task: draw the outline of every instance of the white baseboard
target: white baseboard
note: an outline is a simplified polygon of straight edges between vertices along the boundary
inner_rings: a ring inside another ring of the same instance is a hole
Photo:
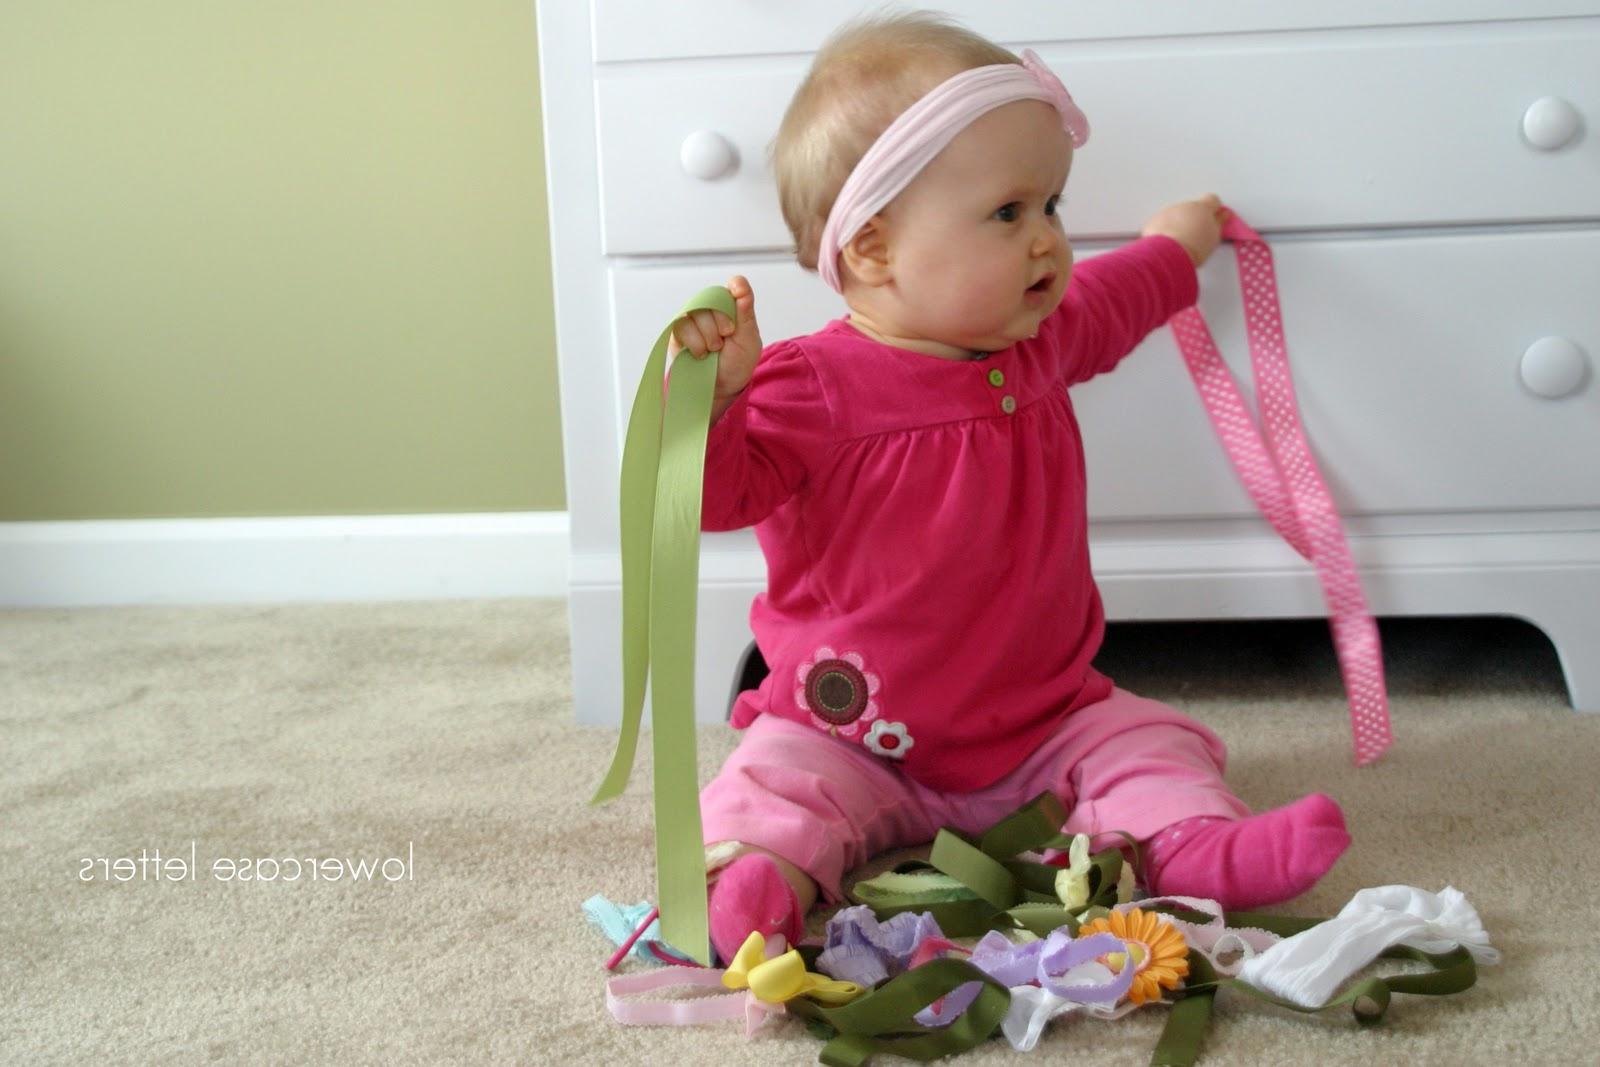
[[[509,513],[0,523],[0,606],[9,607],[458,599],[568,595],[569,527],[567,512]]]

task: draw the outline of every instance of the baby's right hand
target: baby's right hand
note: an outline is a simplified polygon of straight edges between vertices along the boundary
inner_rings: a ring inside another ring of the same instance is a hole
[[[701,309],[673,323],[668,352],[669,357],[682,348],[698,359],[710,352],[720,352],[715,394],[718,409],[724,407],[749,383],[762,350],[762,344],[754,313],[753,292],[745,276],[736,276],[728,282],[728,288],[735,301],[737,320],[732,322],[722,313]]]

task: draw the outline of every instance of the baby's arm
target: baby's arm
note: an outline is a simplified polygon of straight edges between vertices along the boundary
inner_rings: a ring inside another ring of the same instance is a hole
[[[1176,203],[1164,208],[1148,220],[1142,231],[1142,236],[1162,235],[1171,237],[1185,248],[1197,269],[1205,262],[1221,243],[1223,226],[1231,215],[1230,211],[1222,205],[1216,194],[1208,194],[1198,199]]]
[[[707,440],[701,527],[707,531],[732,530],[759,523],[798,492],[832,441],[830,410],[808,355],[798,341],[786,339],[764,348],[748,385],[734,397],[710,428]]]
[[[672,352],[680,346],[694,358],[703,358],[708,351],[719,351],[718,374],[706,449],[701,528],[710,531],[731,530],[759,523],[797,492],[829,443],[830,412],[810,360],[797,341],[782,341],[763,348],[755,318],[753,290],[741,275],[728,283],[737,307],[737,323],[710,311],[697,312],[674,325]]]
[[[1076,265],[1059,313],[1067,362],[1066,374],[1069,385],[1111,370],[1149,334],[1199,298],[1196,268],[1214,252],[1221,239],[1221,226],[1227,213],[1214,195],[1169,206],[1150,218],[1139,241]]]
[[[706,489],[701,508],[701,530],[734,530],[760,522],[797,492],[830,444],[830,413],[815,371],[798,341],[780,341],[765,348],[748,385],[713,424],[706,439]]]

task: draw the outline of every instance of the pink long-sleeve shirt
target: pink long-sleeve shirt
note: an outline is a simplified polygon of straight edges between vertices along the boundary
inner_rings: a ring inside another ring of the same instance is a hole
[[[839,318],[815,333],[765,347],[748,387],[713,426],[707,444],[702,525],[708,531],[754,526],[768,566],[768,589],[753,601],[749,623],[771,671],[758,690],[740,695],[731,721],[742,728],[760,714],[780,715],[865,748],[929,787],[950,791],[980,790],[1015,768],[1068,714],[1109,696],[1113,683],[1092,666],[1105,629],[1102,605],[1089,565],[1084,456],[1068,387],[1112,368],[1149,333],[1197,299],[1197,273],[1185,249],[1169,237],[1149,237],[1076,265],[1062,303],[1032,339],[972,361],[952,361],[883,344]]]

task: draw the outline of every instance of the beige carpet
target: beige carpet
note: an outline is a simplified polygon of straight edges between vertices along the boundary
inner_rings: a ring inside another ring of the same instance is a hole
[[[606,943],[580,918],[579,903],[595,891],[629,902],[651,894],[646,760],[624,799],[597,810],[585,805],[616,734],[571,725],[565,602],[0,612],[0,1063],[183,1062],[814,1063],[820,1045],[792,1021],[751,1045],[734,1028],[626,1029],[611,1023],[601,1000]],[[1569,711],[1549,644],[1519,623],[1385,621],[1398,746],[1378,767],[1350,767],[1347,727],[1325,627],[1316,623],[1130,627],[1114,631],[1102,665],[1125,686],[1181,706],[1216,728],[1232,747],[1237,791],[1258,808],[1322,789],[1345,805],[1356,844],[1319,888],[1281,911],[1330,915],[1359,887],[1396,882],[1463,889],[1507,958],[1465,994],[1437,1000],[1398,996],[1383,1027],[1360,1031],[1348,1014],[1298,1016],[1225,993],[1202,1064],[1594,1063],[1600,1055],[1599,855],[1600,719]],[[1034,1057],[1105,1065],[1146,1063],[1165,1011],[1154,1007],[1120,1022],[1059,1025]],[[288,858],[393,862],[361,881],[251,881],[221,881],[217,859]],[[191,881],[106,880],[113,860],[156,851],[187,860],[192,840],[200,868]],[[702,773],[709,775],[735,738],[720,726],[702,733]],[[963,1058],[972,1065],[1019,1062],[1001,1041]]]

